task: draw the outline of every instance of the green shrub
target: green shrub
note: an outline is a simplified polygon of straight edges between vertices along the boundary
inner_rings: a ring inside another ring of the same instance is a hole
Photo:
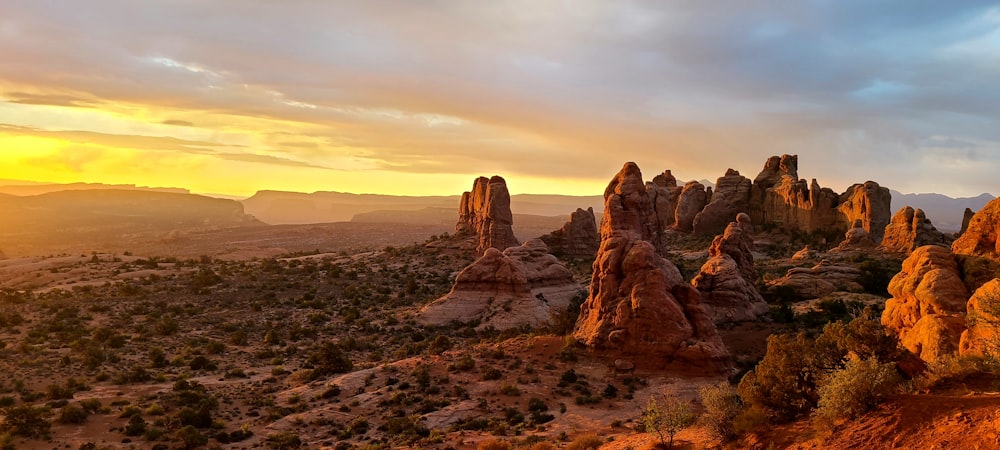
[[[853,358],[847,361],[844,368],[835,370],[825,376],[819,388],[819,400],[816,417],[830,421],[841,419],[853,419],[870,410],[883,401],[886,397],[895,393],[902,382],[892,363],[880,363],[877,358],[872,357],[864,359]]]
[[[699,392],[705,412],[700,419],[708,431],[720,439],[727,441],[735,437],[734,422],[739,414],[743,411],[743,404],[735,388],[727,382],[724,381],[718,384],[701,388]]]
[[[661,403],[656,400],[655,396],[650,396],[646,408],[642,411],[641,420],[647,433],[656,433],[661,443],[669,448],[673,446],[674,436],[680,431],[694,424],[697,417],[688,404],[672,396],[665,395]]]
[[[0,432],[8,433],[15,436],[19,436],[29,438],[46,438],[50,435],[51,425],[47,418],[52,413],[48,407],[40,406],[21,405],[2,409],[4,420],[0,426]]]
[[[81,424],[85,422],[89,414],[85,409],[78,405],[71,404],[65,406],[62,408],[58,417],[58,422],[66,424]]]
[[[598,435],[591,433],[581,435],[576,438],[566,446],[566,450],[595,450],[601,447],[605,443]]]
[[[299,448],[303,443],[297,434],[290,432],[281,432],[273,434],[267,436],[266,441],[269,448],[276,450],[287,450]]]

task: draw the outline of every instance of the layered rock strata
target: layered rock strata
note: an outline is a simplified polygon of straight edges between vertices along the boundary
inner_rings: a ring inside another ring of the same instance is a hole
[[[460,272],[451,291],[422,309],[418,315],[418,321],[424,324],[441,325],[453,322],[478,322],[480,328],[489,327],[502,330],[527,325],[535,327],[547,324],[553,313],[563,311],[574,297],[585,295],[583,287],[574,280],[572,272],[554,256],[550,254],[544,242],[538,239],[530,239],[520,246],[508,248],[502,252],[494,248],[488,248],[480,258]]]

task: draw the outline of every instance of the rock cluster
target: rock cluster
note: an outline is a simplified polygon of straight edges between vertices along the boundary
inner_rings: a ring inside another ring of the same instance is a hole
[[[952,245],[953,251],[958,254],[984,256],[1000,261],[1000,211],[1000,197],[991,201],[972,216],[965,231]]]
[[[510,196],[504,179],[498,175],[491,178],[479,177],[474,182],[472,191],[463,193],[459,207],[459,219],[456,225],[456,235],[471,235],[476,237],[476,251],[480,254],[490,247],[501,250],[520,244],[513,233],[513,218],[510,207]]]
[[[896,213],[889,224],[885,228],[885,234],[880,246],[882,250],[887,252],[907,254],[919,247],[926,245],[940,245],[946,247],[950,245],[951,239],[936,229],[926,216],[923,210],[905,206]]]
[[[425,324],[441,325],[453,322],[479,322],[481,327],[491,327],[502,330],[526,325],[537,326],[546,324],[553,313],[564,310],[574,297],[585,294],[583,287],[573,279],[573,273],[554,256],[550,254],[544,242],[538,239],[530,239],[521,246],[508,248],[502,252],[494,248],[488,248],[480,258],[460,272],[451,291],[422,309],[417,320]]]
[[[569,221],[560,229],[546,235],[541,236],[540,239],[545,242],[553,254],[560,256],[580,258],[594,258],[601,240],[594,213],[592,207],[585,210],[579,208],[569,216]]]
[[[643,184],[640,169],[629,161],[609,184],[605,192],[605,210],[601,226],[601,244],[594,264],[589,296],[581,309],[574,336],[590,349],[615,351],[620,355],[652,362],[668,363],[677,360],[695,362],[720,362],[728,360],[728,353],[711,319],[700,302],[700,292],[684,282],[678,269],[658,252],[653,240],[658,240],[662,229],[654,199]]]
[[[728,169],[725,175],[717,179],[715,189],[708,204],[696,215],[693,221],[693,232],[700,235],[720,234],[725,230],[731,218],[740,213],[746,213],[749,209],[749,203],[752,186],[752,181],[733,169]]]
[[[959,267],[954,257],[948,249],[937,245],[928,245],[915,249],[902,264],[902,270],[891,280],[888,289],[893,298],[887,300],[881,321],[885,327],[898,335],[902,345],[925,361],[933,361],[945,355],[954,354],[959,350],[960,337],[966,326],[965,317],[969,293],[959,274]]]
[[[807,232],[823,231],[844,233],[858,220],[875,242],[880,241],[885,226],[890,218],[889,208],[891,197],[889,190],[872,181],[853,185],[844,193],[839,195],[829,188],[821,188],[814,178],[810,183],[798,178],[798,159],[796,155],[771,156],[754,181],[751,190],[749,211],[754,224],[770,224],[785,229]]]
[[[709,250],[709,258],[692,281],[692,285],[700,292],[703,306],[716,323],[754,320],[768,312],[769,308],[754,284],[756,276],[753,255],[753,229],[748,214],[738,213],[736,222],[730,222],[722,235],[716,236]]]

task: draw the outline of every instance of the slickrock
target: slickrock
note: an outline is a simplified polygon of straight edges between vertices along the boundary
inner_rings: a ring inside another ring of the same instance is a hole
[[[968,302],[966,321],[967,329],[962,335],[960,341],[960,353],[964,355],[987,356],[1000,354],[1000,279],[995,278],[976,290]]]
[[[564,310],[575,296],[585,294],[585,290],[574,279],[569,269],[550,253],[544,243],[538,239],[530,239],[520,246],[508,248],[502,252],[494,248],[488,248],[483,256],[460,272],[451,291],[422,309],[418,315],[418,321],[424,324],[441,325],[455,321],[462,322],[478,321],[480,328],[491,327],[502,330],[526,325],[537,326],[546,324],[553,313]]]
[[[519,245],[512,228],[513,219],[510,207],[510,196],[504,179],[498,175],[491,178],[479,177],[474,182],[472,191],[463,193],[459,207],[459,219],[456,225],[456,234],[463,235],[472,235],[476,237],[477,243],[476,252],[481,253],[490,247],[500,250]]]
[[[711,319],[701,304],[698,291],[684,282],[676,266],[659,254],[649,239],[658,239],[659,234],[653,222],[657,220],[653,203],[644,186],[639,168],[630,161],[612,180],[605,192],[605,210],[601,226],[601,244],[594,264],[589,296],[582,306],[574,336],[591,349],[613,351],[620,357],[652,363],[665,364],[676,360],[701,363],[711,362],[722,363],[728,360],[728,353]]]
[[[838,246],[831,250],[831,252],[838,253],[848,252],[869,251],[873,249],[877,246],[866,229],[863,226],[861,219],[856,219],[851,228],[845,234],[845,238]]]
[[[951,240],[945,235],[937,230],[926,216],[923,210],[905,206],[894,215],[890,223],[885,229],[885,235],[880,245],[881,250],[888,252],[907,254],[919,247],[926,245],[937,245],[949,247]]]
[[[815,179],[808,183],[803,179],[797,179],[798,160],[796,154],[770,157],[764,167],[755,179],[751,191],[749,211],[754,224],[771,224],[789,230],[797,230],[809,233],[818,231],[844,233],[859,219],[874,241],[880,242],[885,225],[889,222],[891,193],[873,181],[853,185],[844,193],[839,195],[829,188],[822,188]]]
[[[686,183],[678,198],[675,214],[674,226],[677,230],[688,232],[693,231],[693,225],[695,218],[705,207],[708,201],[708,195],[704,186],[699,181],[691,181]]]
[[[959,274],[959,267],[954,257],[947,248],[934,245],[917,247],[903,263],[901,271],[891,280],[888,290],[892,297],[888,301],[880,321],[886,328],[898,335],[903,346],[924,360],[929,362],[947,354],[953,354],[958,351],[960,337],[965,325],[966,302],[970,295]]]
[[[570,219],[562,228],[539,238],[546,243],[552,253],[557,256],[581,258],[594,258],[601,240],[594,213],[592,207],[585,210],[579,208],[570,215]]]
[[[861,273],[858,269],[848,266],[836,265],[824,260],[810,268],[798,267],[789,269],[784,277],[768,283],[769,289],[776,289],[783,286],[795,298],[801,300],[820,298],[839,291],[856,292],[861,292],[865,289],[858,283]]]
[[[695,216],[693,223],[693,230],[695,234],[704,235],[711,235],[723,233],[731,218],[740,213],[748,212],[752,185],[752,181],[733,169],[728,169],[725,175],[717,179],[715,191],[711,194],[709,203]]]
[[[966,230],[952,245],[952,250],[957,254],[984,256],[996,260],[1000,260],[1000,241],[998,237],[1000,233],[1000,197],[987,203],[980,211],[976,212],[970,221]]]
[[[754,285],[756,276],[753,257],[753,229],[748,214],[739,213],[735,222],[730,222],[723,234],[715,237],[709,250],[709,258],[692,281],[693,286],[700,292],[703,306],[716,323],[747,321],[756,319],[769,312],[769,307]]]

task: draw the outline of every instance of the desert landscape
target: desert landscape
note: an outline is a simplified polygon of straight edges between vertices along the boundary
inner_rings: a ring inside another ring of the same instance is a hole
[[[246,213],[239,201],[124,187],[23,192],[4,199],[13,215],[3,231],[5,259],[0,260],[0,363],[4,365],[2,443],[7,448],[510,448],[937,448],[987,448],[1000,444],[996,412],[1000,406],[1000,368],[996,362],[1000,275],[997,234],[999,199],[980,206],[956,234],[938,231],[923,210],[905,206],[892,213],[890,191],[874,182],[855,184],[842,194],[799,180],[797,155],[771,156],[753,181],[731,168],[712,185],[678,182],[669,169],[647,180],[635,163],[627,163],[608,185],[600,212],[585,204],[563,217],[516,214],[504,177],[478,178],[462,196],[454,196],[451,226],[414,222],[409,211],[427,210],[421,199],[360,221],[270,225]],[[554,210],[586,196],[547,202]]]

